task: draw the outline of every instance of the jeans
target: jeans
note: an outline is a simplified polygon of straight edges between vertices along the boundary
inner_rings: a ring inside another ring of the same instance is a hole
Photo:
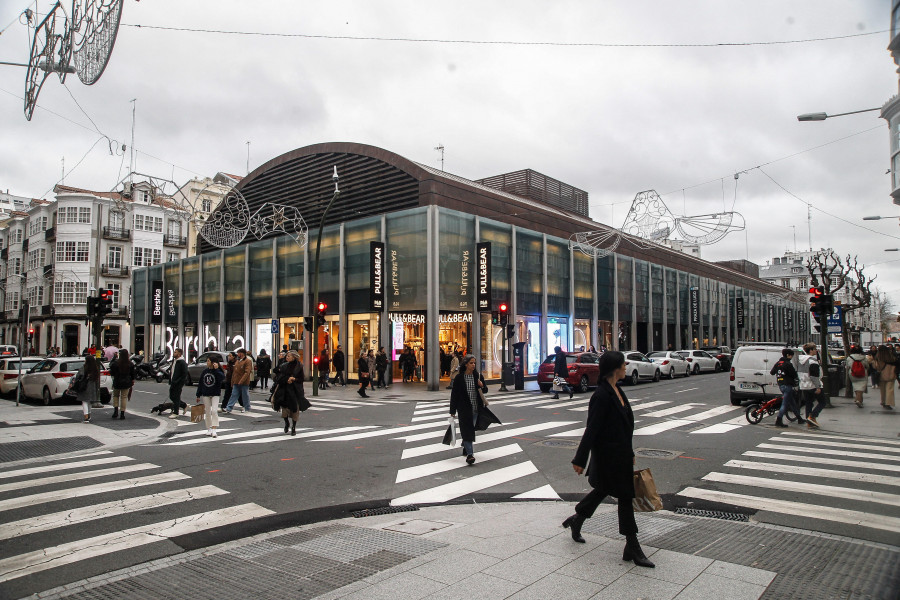
[[[806,418],[812,417],[816,420],[827,403],[827,398],[823,391],[817,394],[815,389],[807,389],[801,391],[805,404],[805,414]],[[817,401],[817,404],[813,410],[814,401]]]
[[[230,399],[226,408],[226,412],[231,412],[236,402],[240,399],[241,403],[245,410],[250,411],[249,389],[249,385],[234,385]]]
[[[783,400],[776,421],[781,422],[785,413],[788,409],[792,410],[799,418],[800,412],[794,400],[794,390],[792,386],[780,384],[779,387],[783,395]]]
[[[337,385],[339,381],[341,386],[346,385],[343,374],[343,369],[341,369],[336,371],[334,378],[332,380],[332,385]]]
[[[473,455],[474,453],[473,444],[475,443],[472,441],[468,441],[462,440],[462,447],[466,455]],[[473,412],[473,426],[477,425],[477,412]]]

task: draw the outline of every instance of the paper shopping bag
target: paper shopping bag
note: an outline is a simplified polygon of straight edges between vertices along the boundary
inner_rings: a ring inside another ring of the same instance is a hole
[[[202,421],[204,419],[205,411],[205,406],[202,404],[196,404],[191,406],[191,422],[195,422],[194,423]]]
[[[657,491],[650,469],[635,471],[633,475],[635,494],[633,501],[633,510],[636,512],[651,512],[661,510],[663,507],[662,501]]]

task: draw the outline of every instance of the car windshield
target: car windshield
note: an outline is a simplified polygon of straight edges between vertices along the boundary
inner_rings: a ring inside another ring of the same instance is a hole
[[[655,351],[657,352],[652,352],[648,354],[648,358],[664,358],[668,357],[668,353],[667,352],[659,351]]]
[[[677,354],[683,357],[689,357],[691,354],[691,352],[689,351],[678,351]]]

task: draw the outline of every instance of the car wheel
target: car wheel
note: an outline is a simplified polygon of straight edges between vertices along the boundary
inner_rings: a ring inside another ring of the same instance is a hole
[[[579,391],[585,393],[589,391],[589,380],[587,375],[583,375],[580,380]]]
[[[696,364],[693,369],[693,373],[691,374],[698,375],[700,372],[700,368],[699,364]]]
[[[732,390],[730,393],[730,402],[732,406],[740,406],[742,403],[742,399],[735,396],[734,392]]]
[[[716,363],[714,368],[714,372],[718,373],[719,372],[722,370],[721,364],[720,363]]]
[[[668,379],[673,380],[675,377],[675,372],[674,367],[671,367],[671,365],[668,373],[667,378]]]
[[[46,406],[50,405],[51,401],[52,401],[51,394],[49,388],[45,387],[43,391],[42,397],[43,403]]]
[[[190,374],[189,372],[186,376],[185,385],[188,386],[192,386],[193,384]]]
[[[542,393],[546,393],[550,391],[552,385],[548,384],[539,384],[539,387]]]
[[[162,383],[164,376],[162,373],[158,373],[155,378],[157,382],[158,383]]]
[[[661,374],[659,369],[658,368],[655,372],[653,379],[653,382],[659,382],[661,378]]]
[[[630,381],[630,385],[634,386],[638,384],[639,380],[638,370],[636,370],[631,374]]]

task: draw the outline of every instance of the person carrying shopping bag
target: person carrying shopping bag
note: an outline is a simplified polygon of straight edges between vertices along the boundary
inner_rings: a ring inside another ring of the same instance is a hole
[[[89,423],[91,416],[91,405],[99,400],[100,376],[100,370],[97,362],[93,355],[88,355],[83,366],[79,370],[73,378],[70,384],[70,388],[76,395],[77,401],[81,402],[83,409],[85,423]],[[122,416],[124,417],[124,407]]]
[[[568,374],[568,368],[566,354],[559,346],[555,346],[555,352],[556,356],[554,364],[554,382],[553,386],[554,394],[553,399],[559,399],[559,391],[568,391],[570,400],[574,394],[572,387],[566,381]],[[558,385],[557,380],[560,382]]]
[[[308,409],[311,403],[306,399],[303,387],[304,377],[304,369],[298,352],[291,350],[286,353],[286,361],[276,368],[275,386],[272,398],[274,410],[281,410],[281,415],[284,421],[284,433],[296,436],[296,425],[299,418],[299,413]]]
[[[459,415],[459,427],[463,450],[468,465],[475,464],[474,449],[475,433],[476,429],[486,429],[488,421],[500,423],[488,409],[484,398],[487,388],[482,377],[476,370],[476,358],[470,355],[464,358],[461,365],[460,372],[454,379],[450,398],[450,416]]]
[[[225,375],[220,366],[213,358],[209,356],[206,363],[206,368],[202,373],[198,382],[196,396],[197,402],[204,405],[205,421],[207,428],[207,435],[216,438],[218,425],[218,416],[216,405],[224,383]]]

